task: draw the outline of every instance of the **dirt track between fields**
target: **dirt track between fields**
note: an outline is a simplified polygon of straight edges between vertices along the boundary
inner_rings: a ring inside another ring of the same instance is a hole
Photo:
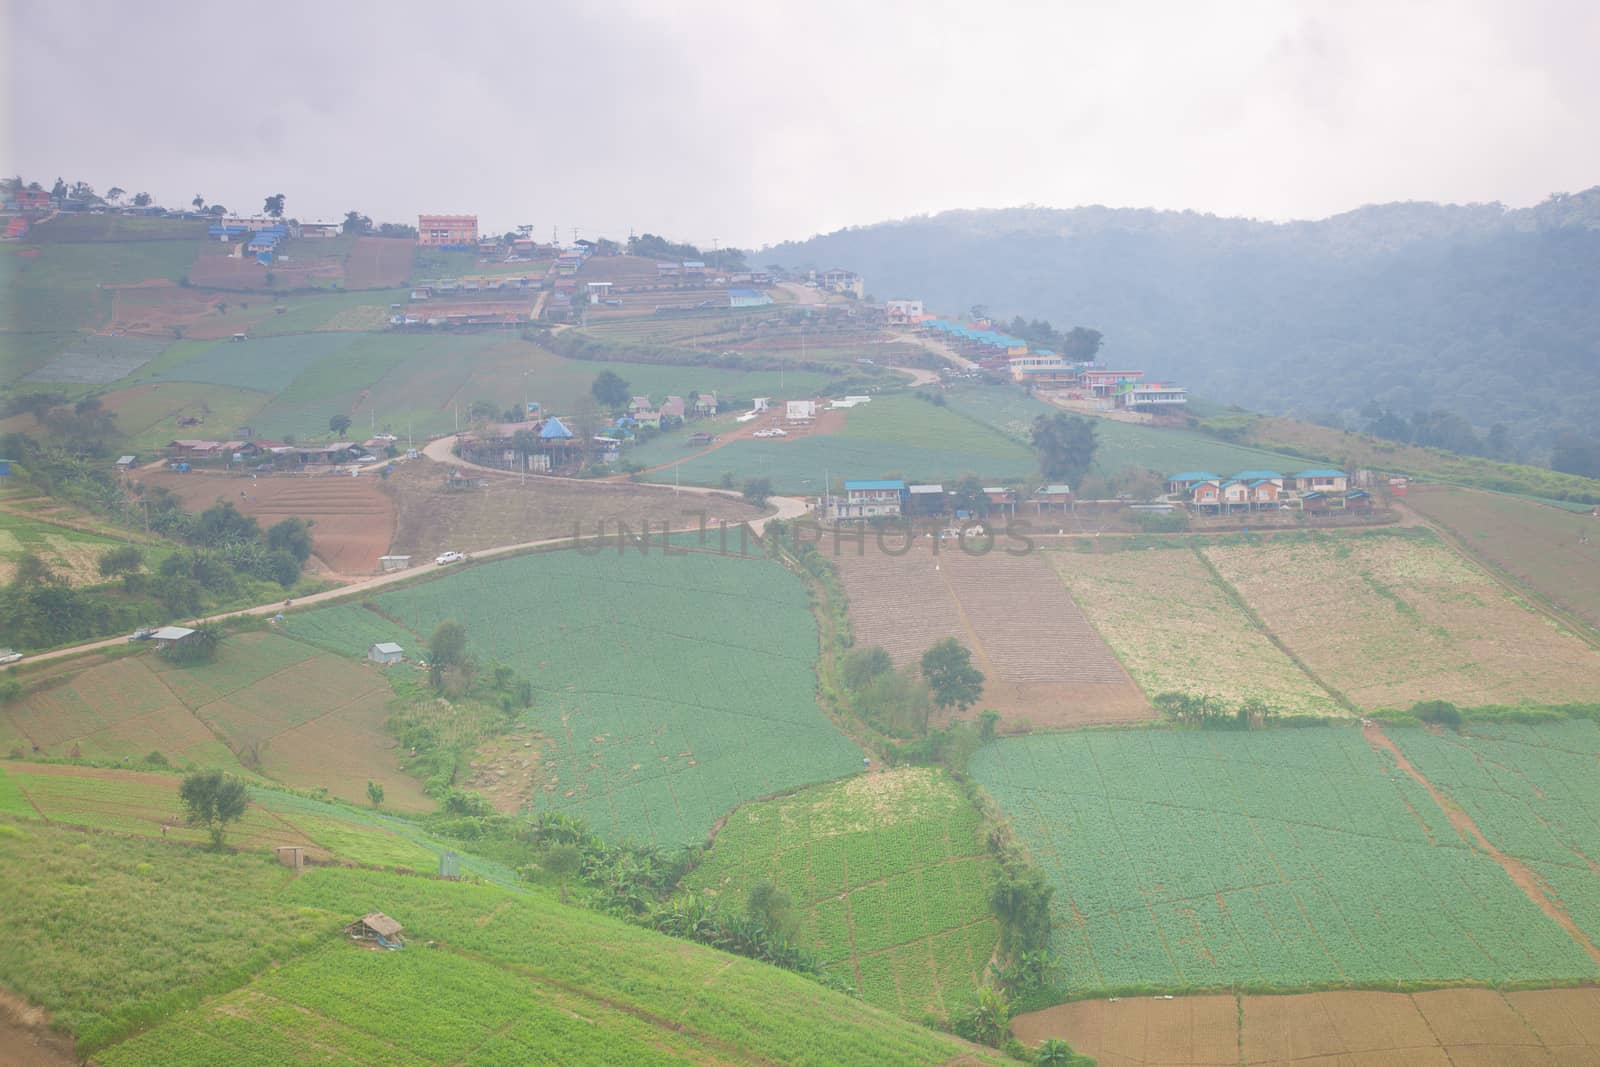
[[[1560,926],[1599,965],[1600,952],[1564,909],[1546,894],[1538,877],[1518,860],[1505,854],[1490,842],[1467,813],[1434,786],[1409,760],[1375,722],[1363,724],[1363,736],[1374,749],[1389,752],[1396,761],[1398,767],[1425,789],[1462,838],[1482,851],[1497,863],[1526,896]]]

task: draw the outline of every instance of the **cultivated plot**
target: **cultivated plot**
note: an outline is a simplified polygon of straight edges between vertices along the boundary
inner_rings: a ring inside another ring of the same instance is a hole
[[[1600,723],[1580,719],[1540,725],[1471,723],[1462,734],[1398,728],[1385,731],[1415,768],[1462,810],[1496,848],[1526,865],[1541,883],[1538,889],[1563,908],[1593,943],[1600,946],[1600,784],[1595,771],[1600,758]]]
[[[536,808],[580,814],[599,834],[672,845],[700,840],[720,815],[753,798],[846,774],[858,766],[861,753],[826,721],[815,701],[816,630],[801,581],[776,562],[693,553],[675,556],[610,548],[589,556],[572,551],[535,554],[469,568],[374,598],[381,613],[425,639],[445,619],[466,626],[470,651],[482,661],[504,662],[533,683],[537,696],[528,721],[543,734],[546,763]],[[288,629],[316,624],[319,611],[289,617]],[[341,651],[362,655],[367,645],[352,639]]]
[[[1101,552],[1052,551],[1045,554],[1090,620],[1149,698],[1169,691],[1211,697],[1233,707],[1256,699],[1285,714],[1345,714],[1345,710],[1264,635],[1218,583],[1202,561],[1188,547],[1149,550]]]
[[[162,342],[132,337],[105,337],[92,335],[83,337],[41,367],[23,378],[24,382],[103,385],[118,381],[139,369],[160,353],[164,346]]]
[[[1406,707],[1418,700],[1441,699],[1464,705],[1559,702],[1600,698],[1600,653],[1513,597],[1490,577],[1429,536],[1385,534],[1275,539],[1262,543],[1213,546],[1203,552],[1264,623],[1316,675],[1361,708]]]
[[[1592,517],[1517,497],[1440,485],[1414,486],[1405,502],[1454,534],[1467,548],[1556,605],[1585,619],[1592,626],[1600,628],[1600,525]]]
[[[980,706],[1000,711],[1007,720],[1040,726],[1116,722],[1154,717],[1154,712],[1039,553],[1010,555],[1019,545],[998,540],[987,553],[966,552],[950,541],[937,553],[927,538],[903,553],[904,537],[887,534],[883,545],[868,533],[863,550],[846,538],[835,552],[831,539],[822,546],[839,567],[849,604],[857,646],[883,645],[897,666],[914,662],[934,643],[952,635],[973,651],[975,662],[987,677]]]
[[[1006,738],[977,752],[971,772],[1014,820],[1017,831],[1055,886],[1053,948],[1062,955],[1065,989],[1076,994],[1143,988],[1173,990],[1248,984],[1289,988],[1314,983],[1421,981],[1551,981],[1600,975],[1596,963],[1487,856],[1465,845],[1423,787],[1383,760],[1353,728],[1255,731],[1113,731]]]
[[[37,690],[0,708],[0,722],[25,750],[103,760],[142,759],[156,751],[172,764],[192,763],[238,771],[242,755],[267,776],[299,789],[327,788],[336,796],[361,803],[368,779],[384,785],[388,805],[408,812],[432,807],[417,781],[400,771],[397,744],[386,728],[392,690],[380,671],[273,633],[248,633],[225,640],[216,663],[177,668],[152,654],[117,659],[79,671],[62,683]],[[396,630],[391,626],[379,640],[391,640]]]
[[[129,543],[124,540],[5,511],[0,513],[0,584],[9,583],[14,575],[17,562],[24,554],[33,554],[48,564],[56,576],[75,586],[93,585],[107,580],[98,572],[98,561],[106,551]],[[157,562],[167,553],[142,546],[149,562]]]
[[[722,899],[724,909],[741,909],[751,887],[769,881],[790,895],[801,923],[797,941],[817,956],[832,973],[854,984],[867,1002],[912,1018],[947,1016],[969,1001],[996,946],[997,932],[988,901],[998,868],[981,840],[978,813],[943,772],[923,767],[868,774],[742,807],[729,817],[700,866],[684,882],[686,890]]]

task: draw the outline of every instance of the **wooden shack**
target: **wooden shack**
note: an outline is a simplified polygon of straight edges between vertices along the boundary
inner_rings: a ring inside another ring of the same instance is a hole
[[[345,927],[347,935],[354,941],[374,944],[390,949],[399,949],[405,947],[401,924],[381,912],[372,912]]]

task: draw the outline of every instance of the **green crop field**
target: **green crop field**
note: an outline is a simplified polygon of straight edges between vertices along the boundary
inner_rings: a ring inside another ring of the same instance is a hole
[[[844,430],[835,434],[818,434],[771,441],[739,440],[675,468],[683,484],[718,485],[728,476],[738,485],[748,478],[769,477],[778,492],[819,494],[825,473],[830,474],[836,486],[844,480],[895,477],[916,481],[951,481],[969,473],[994,481],[1021,481],[1036,475],[1037,463],[1032,450],[986,425],[910,396],[883,397],[847,412]],[[648,475],[649,481],[669,483],[675,479],[673,467]]]
[[[1450,981],[1550,981],[1600,977],[1600,968],[1487,857],[1465,845],[1422,787],[1379,757],[1356,729],[1258,731],[1102,731],[1002,739],[978,751],[970,772],[1014,820],[1018,833],[1055,886],[1053,949],[1062,956],[1065,991],[1087,995],[1140,987],[1169,991],[1245,984],[1290,988],[1314,984]]]
[[[254,339],[246,342],[217,341],[193,351],[183,362],[172,364],[162,359],[163,366],[148,380],[198,382],[273,393],[287,389],[295,379],[316,365],[353,345],[361,335],[349,333],[316,333]]]
[[[577,813],[600,834],[672,845],[700,840],[719,816],[755,797],[847,774],[857,767],[861,754],[823,718],[814,698],[817,634],[802,582],[776,562],[698,554],[646,557],[609,548],[592,557],[575,552],[542,553],[476,566],[374,597],[380,611],[424,642],[439,623],[451,618],[467,627],[469,650],[483,662],[503,662],[534,683],[537,700],[526,720],[543,734],[546,763],[536,808]],[[329,645],[331,631],[316,612],[290,615],[285,628]],[[351,636],[340,650],[357,657],[367,648],[365,630]]]
[[[1389,735],[1417,770],[1458,805],[1496,848],[1526,864],[1544,883],[1551,898],[1559,902],[1593,943],[1600,944],[1600,792],[1596,788],[1596,765],[1600,758],[1600,723],[1581,719],[1542,725],[1471,723],[1464,734],[1439,733],[1417,728],[1389,730]]]
[[[8,888],[0,925],[0,984],[52,1012],[56,1023],[78,1036],[80,1052],[108,1065],[318,1062],[336,1064],[456,1062],[474,1064],[661,1062],[940,1063],[983,1052],[824,989],[800,976],[651,933],[599,914],[559,905],[546,895],[341,868],[313,868],[297,878],[266,855],[207,852],[158,841],[81,834],[36,823],[0,820],[0,881]],[[402,953],[367,952],[345,943],[340,927],[377,906],[402,921],[412,946]]]
[[[1440,485],[1414,486],[1404,502],[1450,531],[1471,551],[1558,606],[1583,618],[1593,627],[1600,629],[1600,526],[1588,514],[1580,514],[1517,497]]]
[[[8,512],[0,512],[0,584],[8,583],[14,574],[16,562],[25,554],[31,553],[44,560],[58,576],[77,586],[97,584],[106,580],[98,571],[98,559],[109,549],[129,543],[125,540]],[[147,565],[153,570],[168,553],[166,549],[141,546],[145,552]]]
[[[865,1001],[909,1017],[946,1016],[969,1001],[996,946],[997,930],[987,901],[998,869],[980,838],[979,815],[944,772],[922,767],[868,774],[740,808],[730,816],[701,865],[685,880],[685,889],[724,899],[724,908],[741,909],[751,887],[768,880],[790,894],[800,920],[798,940],[834,973],[856,985]]]

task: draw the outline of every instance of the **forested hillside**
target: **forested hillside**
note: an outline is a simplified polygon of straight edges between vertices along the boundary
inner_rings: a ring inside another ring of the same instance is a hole
[[[957,313],[979,303],[1003,320],[1018,314],[1097,328],[1106,335],[1101,359],[1180,379],[1208,399],[1278,414],[1330,418],[1363,429],[1386,409],[1408,419],[1417,412],[1449,411],[1465,417],[1485,439],[1495,423],[1504,423],[1512,451],[1543,463],[1563,428],[1600,437],[1600,299],[1600,186],[1524,209],[1408,203],[1371,206],[1319,221],[1278,224],[1181,212],[1101,208],[959,211],[841,231],[768,249],[762,260],[797,267],[845,266],[863,273],[875,298],[920,297],[941,313]]]

